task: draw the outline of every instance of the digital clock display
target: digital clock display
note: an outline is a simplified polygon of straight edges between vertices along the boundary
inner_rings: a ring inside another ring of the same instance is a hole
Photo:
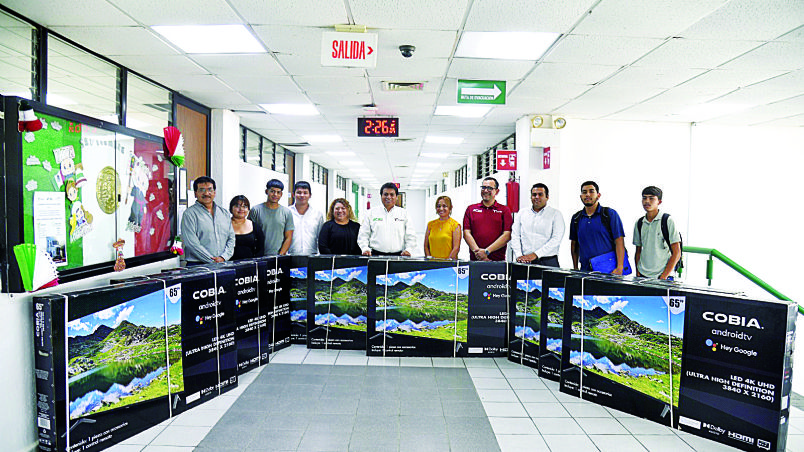
[[[372,117],[370,118],[358,118],[358,129],[357,137],[398,137],[399,133],[399,118],[379,117]]]

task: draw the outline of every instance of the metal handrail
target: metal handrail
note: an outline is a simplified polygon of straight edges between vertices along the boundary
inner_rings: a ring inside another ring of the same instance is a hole
[[[709,255],[706,270],[706,277],[710,286],[712,282],[714,265],[713,258],[716,258],[728,266],[778,299],[786,301],[792,301],[792,300],[771,286],[763,280],[741,266],[717,250],[712,248],[693,247],[689,246],[683,246],[683,251],[687,253]],[[798,304],[798,309],[799,313],[804,314],[804,307]]]

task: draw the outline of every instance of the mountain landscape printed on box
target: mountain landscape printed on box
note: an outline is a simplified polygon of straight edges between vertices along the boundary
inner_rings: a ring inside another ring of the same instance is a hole
[[[516,310],[514,332],[515,336],[538,346],[541,317],[542,280],[517,280],[515,294]]]
[[[366,286],[367,270],[365,266],[328,270],[315,271],[315,310],[314,314],[315,324],[319,325],[365,332],[367,317],[367,291]]]
[[[680,380],[684,311],[674,314],[669,312],[666,297],[656,296],[574,296],[573,301],[572,346],[569,351],[571,363],[654,398],[677,406]],[[577,315],[583,310],[583,330]]]
[[[443,268],[379,275],[377,279],[377,317],[375,330],[421,337],[453,341],[467,341],[468,305],[468,280],[464,275],[468,274],[465,268],[447,267]]]
[[[166,323],[165,292],[161,290],[85,316],[68,323],[68,391],[70,419],[77,418],[168,395],[169,391],[183,391],[183,373],[181,355],[181,329],[180,310],[171,310]]]
[[[545,306],[547,314],[546,344],[544,349],[560,358],[561,356],[564,307],[565,288],[554,288],[550,287],[547,296],[542,298],[542,302]]]
[[[307,299],[306,287],[307,271],[306,267],[290,268],[291,284],[290,294],[291,308],[290,316],[292,322],[296,322],[306,324],[307,318],[307,311],[306,307]]]

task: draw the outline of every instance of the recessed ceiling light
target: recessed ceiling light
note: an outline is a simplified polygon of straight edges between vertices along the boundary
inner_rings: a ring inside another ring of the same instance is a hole
[[[459,57],[519,60],[537,60],[541,58],[549,47],[559,38],[560,33],[537,32],[463,32],[454,56]]]
[[[460,137],[435,136],[428,136],[424,139],[426,143],[439,144],[450,144],[454,145],[461,144],[464,140],[464,138]]]
[[[361,167],[365,165],[362,161],[354,160],[342,160],[338,162],[343,165],[350,166],[356,166]],[[356,168],[345,168],[348,170],[353,170]]]
[[[435,111],[435,115],[444,116],[453,116],[471,118],[479,118],[484,116],[489,111],[491,107],[485,106],[438,106]]]
[[[318,115],[319,113],[313,104],[259,104],[259,106],[268,112],[273,114],[294,115],[307,116]]]
[[[307,142],[312,143],[326,143],[343,142],[341,136],[337,135],[308,135],[303,137]]]
[[[450,155],[446,153],[435,153],[423,152],[419,155],[422,157],[440,159],[444,159],[446,158]]]
[[[441,163],[435,162],[421,162],[421,161],[416,164],[417,169],[418,168],[433,168],[437,167],[441,165]]]
[[[337,157],[354,157],[357,155],[353,152],[349,151],[327,151],[326,154]]]
[[[246,27],[240,24],[232,25],[194,25],[172,26],[153,26],[152,29],[164,37],[183,51],[190,54],[252,53],[265,53],[266,49],[262,45],[250,32]]]

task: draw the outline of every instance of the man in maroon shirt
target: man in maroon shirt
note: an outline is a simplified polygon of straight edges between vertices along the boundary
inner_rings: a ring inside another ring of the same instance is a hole
[[[513,219],[509,208],[496,202],[495,198],[499,191],[499,184],[495,178],[487,177],[482,181],[481,190],[482,203],[470,205],[466,210],[463,221],[464,238],[469,247],[471,260],[490,261],[505,261],[507,242],[510,241]]]

